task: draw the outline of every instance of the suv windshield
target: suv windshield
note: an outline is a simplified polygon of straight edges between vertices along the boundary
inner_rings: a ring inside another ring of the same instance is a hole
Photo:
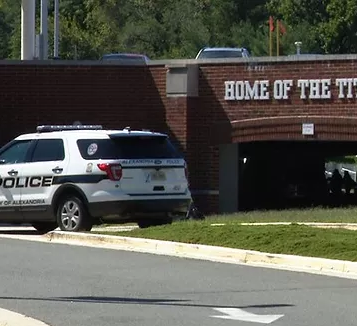
[[[120,136],[107,139],[81,139],[77,141],[78,147],[82,157],[85,159],[138,159],[159,159],[182,158],[182,157],[175,148],[166,136]]]

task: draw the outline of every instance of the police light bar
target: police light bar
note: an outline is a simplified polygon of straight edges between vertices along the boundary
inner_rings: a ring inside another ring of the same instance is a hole
[[[43,132],[60,131],[77,130],[101,130],[103,129],[102,125],[40,125],[42,126],[37,126],[36,130],[40,133]]]

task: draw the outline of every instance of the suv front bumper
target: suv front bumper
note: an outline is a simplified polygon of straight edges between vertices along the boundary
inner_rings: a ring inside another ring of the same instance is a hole
[[[113,217],[117,216],[138,215],[151,215],[157,213],[166,213],[179,214],[186,213],[190,207],[191,201],[190,197],[183,199],[176,199],[138,200],[116,201],[110,201],[91,203],[88,204],[89,213],[94,217]]]

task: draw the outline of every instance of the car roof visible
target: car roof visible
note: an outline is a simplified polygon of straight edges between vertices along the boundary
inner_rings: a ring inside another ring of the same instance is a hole
[[[207,47],[209,48],[204,48],[203,51],[242,51],[247,49],[243,47]]]
[[[75,138],[79,135],[86,138],[99,138],[104,139],[110,136],[124,137],[137,136],[168,136],[162,133],[157,132],[134,130],[130,130],[132,131],[126,130],[66,130],[64,131],[40,132],[24,134],[15,138],[21,140],[31,139],[52,138],[63,138],[65,134],[66,138]]]

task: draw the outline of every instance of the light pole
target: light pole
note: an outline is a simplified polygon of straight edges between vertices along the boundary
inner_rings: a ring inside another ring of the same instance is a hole
[[[41,0],[41,22],[40,31],[41,39],[40,46],[41,44],[40,51],[40,58],[44,60],[48,60],[48,0]]]
[[[35,16],[36,0],[22,0],[21,5],[21,60],[33,60],[35,56]]]
[[[54,45],[53,54],[54,58],[58,58],[59,56],[59,0],[54,0]]]

